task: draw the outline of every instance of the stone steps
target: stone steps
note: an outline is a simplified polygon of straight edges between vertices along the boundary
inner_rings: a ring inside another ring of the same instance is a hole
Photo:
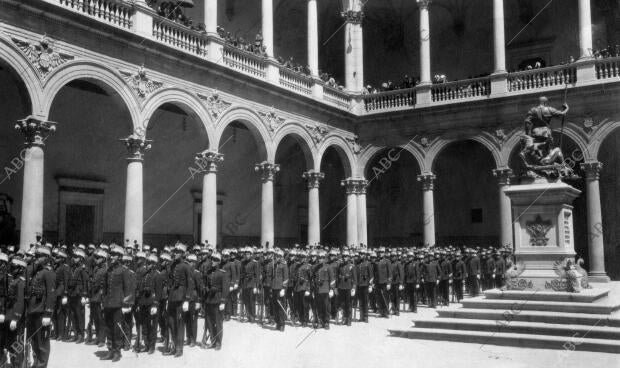
[[[607,315],[579,313],[562,313],[542,311],[534,311],[522,310],[519,312],[510,312],[510,310],[496,309],[476,309],[454,308],[441,308],[436,310],[440,318],[474,319],[483,320],[504,321],[509,323],[513,321],[564,324],[575,324],[620,327],[620,318]]]
[[[540,300],[527,300],[491,299],[485,299],[482,297],[467,299],[462,300],[462,307],[468,309],[498,309],[516,312],[518,311],[533,310],[566,313],[606,314],[610,314],[615,311],[620,309],[620,304],[577,302],[564,302]]]
[[[571,302],[592,303],[603,298],[607,297],[609,293],[609,289],[594,288],[592,289],[585,289],[579,293],[546,291],[537,291],[537,292],[513,290],[505,290],[493,289],[484,291],[484,295],[486,299],[500,299],[517,300],[540,301]]]
[[[427,328],[415,328],[404,330],[388,330],[392,336],[417,339],[449,341],[519,347],[526,348],[533,348],[562,349],[569,353],[573,350],[616,353],[620,353],[620,341],[606,339],[582,338],[575,337],[568,338],[561,336],[524,334],[520,333],[493,332],[483,331],[476,331]]]
[[[536,322],[531,322],[487,320],[480,320],[449,318],[438,318],[430,320],[414,320],[415,328],[434,329],[449,329],[463,331],[473,331],[535,335],[541,335],[558,336],[566,338],[574,337],[578,338],[582,337],[596,339],[611,339],[620,340],[620,327],[615,327],[605,326],[598,324],[587,325],[585,324],[559,324]]]

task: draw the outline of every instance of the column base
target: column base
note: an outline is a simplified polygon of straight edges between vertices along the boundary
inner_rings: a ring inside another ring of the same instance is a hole
[[[609,277],[603,271],[602,273],[596,272],[590,272],[588,275],[588,281],[591,283],[608,283],[611,281]]]

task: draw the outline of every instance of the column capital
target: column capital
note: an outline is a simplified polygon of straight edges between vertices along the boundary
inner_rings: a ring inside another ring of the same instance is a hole
[[[363,11],[359,10],[360,11],[351,10],[341,11],[341,16],[344,18],[346,23],[358,24],[362,24],[364,16],[365,16]]]
[[[38,119],[31,115],[18,121],[15,125],[15,129],[21,132],[25,138],[25,144],[27,147],[36,146],[44,146],[44,142],[56,129],[57,123],[49,121],[45,121]]]
[[[127,159],[131,161],[142,161],[144,154],[147,150],[151,149],[151,145],[152,141],[139,136],[135,134],[133,134],[119,140],[124,143],[128,151],[129,155]]]
[[[324,179],[325,175],[324,173],[311,170],[303,173],[303,178],[307,180],[308,188],[309,189],[315,189],[319,188],[320,184],[320,181]]]
[[[580,165],[581,169],[585,172],[587,181],[588,180],[599,180],[600,176],[600,171],[601,171],[603,167],[603,163],[602,163],[598,161],[591,161],[589,162],[585,162]]]
[[[430,191],[434,190],[434,182],[436,178],[435,174],[429,173],[425,173],[427,174],[422,174],[417,176],[417,181],[422,183],[423,189],[423,191]]]
[[[217,172],[217,168],[220,163],[224,161],[223,154],[210,150],[206,150],[196,154],[195,158],[195,162],[198,167],[204,172],[209,173],[213,173]]]
[[[368,180],[357,178],[348,178],[341,181],[341,186],[345,187],[346,195],[353,194],[366,194],[366,189],[368,184]]]
[[[492,170],[493,174],[497,179],[500,186],[509,185],[510,185],[510,179],[513,175],[513,173],[512,169],[508,168],[498,168],[500,169],[496,169]]]
[[[432,1],[433,0],[416,0],[417,3],[420,8],[420,9],[424,9],[428,10],[429,7]]]
[[[275,175],[280,171],[280,165],[278,164],[268,162],[263,160],[263,162],[255,164],[255,171],[260,173],[262,182],[270,181],[274,181]]]

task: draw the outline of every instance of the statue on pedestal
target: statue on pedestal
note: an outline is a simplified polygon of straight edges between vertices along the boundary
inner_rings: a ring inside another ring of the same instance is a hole
[[[564,163],[564,156],[560,147],[554,146],[552,131],[550,127],[553,117],[562,117],[562,124],[563,126],[565,116],[569,110],[568,104],[564,103],[561,110],[556,109],[548,105],[548,99],[544,96],[539,97],[539,105],[532,108],[528,111],[525,121],[525,134],[522,138],[522,148],[520,155],[527,169],[526,176],[535,179],[543,177],[553,181],[574,176],[573,170]]]

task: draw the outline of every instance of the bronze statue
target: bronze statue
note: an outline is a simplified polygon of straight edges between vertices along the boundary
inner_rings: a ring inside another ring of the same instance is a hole
[[[572,169],[565,164],[563,154],[560,147],[554,147],[551,126],[552,119],[555,117],[560,117],[564,118],[569,110],[568,104],[564,103],[561,110],[556,109],[548,105],[548,99],[544,96],[539,97],[539,105],[530,109],[525,120],[525,134],[522,138],[523,150],[519,153],[527,169],[526,176],[534,179],[544,177],[551,180],[555,180],[574,176]]]

